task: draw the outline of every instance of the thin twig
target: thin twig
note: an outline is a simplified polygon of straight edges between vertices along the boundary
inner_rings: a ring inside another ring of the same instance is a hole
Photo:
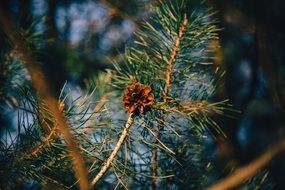
[[[97,183],[107,171],[111,165],[112,162],[116,156],[120,148],[129,132],[130,128],[131,127],[133,123],[133,119],[132,115],[134,114],[130,113],[128,117],[127,121],[120,137],[114,149],[108,159],[104,162],[103,166],[97,175],[96,175],[91,184],[92,188],[94,189]]]
[[[168,98],[171,82],[171,78],[174,68],[174,63],[178,53],[180,43],[187,27],[188,21],[186,14],[185,14],[179,28],[177,37],[175,39],[170,53],[170,57],[167,63],[168,67],[167,67],[165,83],[164,91],[163,96],[163,103],[167,103],[168,102]],[[157,173],[158,167],[158,149],[159,148],[155,147],[152,153],[152,180],[153,184],[152,185],[153,189],[156,189],[157,185],[157,177],[158,171]],[[162,127],[158,126],[155,142],[157,145],[160,141],[161,136],[161,132],[163,129],[163,122],[161,126]]]
[[[45,137],[43,141],[40,145],[35,148],[34,149],[31,153],[32,156],[38,156],[38,154],[42,152],[42,150],[50,143],[48,142],[54,138],[51,138],[55,135],[57,127],[55,125],[50,132],[47,137]]]
[[[107,93],[103,95],[97,104],[94,108],[92,113],[98,113],[106,103],[108,100],[110,96],[110,93]]]
[[[70,152],[76,176],[79,180],[80,189],[86,190],[90,188],[87,176],[87,171],[85,167],[84,161],[79,148],[76,143],[70,131],[65,118],[62,114],[58,107],[58,102],[56,98],[51,94],[51,89],[41,69],[38,65],[36,60],[31,56],[30,50],[22,36],[17,33],[18,29],[10,22],[8,17],[4,10],[0,9],[0,22],[1,28],[8,38],[11,44],[17,50],[19,58],[25,65],[31,77],[31,81],[38,93],[40,98],[45,102],[48,109],[52,112],[54,117],[58,124],[58,127],[65,141]]]
[[[175,152],[174,152],[169,148],[159,139],[157,139],[157,136],[156,138],[157,142],[155,143],[156,145],[160,144],[162,148],[163,148],[169,153],[175,155]],[[153,132],[153,130],[148,127],[145,126],[146,129],[154,136],[156,136],[156,134],[157,133]],[[157,121],[160,122],[160,120]]]
[[[154,147],[154,151],[153,149],[151,160],[152,160],[151,165],[152,163],[152,175],[151,173],[152,179],[152,189],[155,190],[158,185],[157,183],[158,169],[158,148],[156,147]],[[155,145],[156,143],[156,146],[159,142],[161,137],[161,131],[160,133],[161,128],[159,125],[156,133]]]
[[[106,103],[109,99],[111,94],[109,93],[105,93],[97,103],[93,110],[91,114],[92,114],[91,116],[99,112],[104,107]],[[94,129],[95,128],[91,127],[93,124],[93,120],[91,119],[87,121],[86,126],[87,127],[82,128],[82,131],[88,133],[92,132]]]
[[[285,150],[285,138],[284,138],[275,146],[266,152],[258,158],[246,166],[242,167],[238,169],[232,174],[224,179],[221,180],[215,184],[209,187],[208,190],[223,190],[232,189],[240,185],[245,182],[251,178],[269,163],[274,158]]]
[[[45,147],[49,145],[49,141],[54,140],[55,136],[56,138],[56,133],[58,129],[57,123],[55,121],[52,128],[47,131],[49,132],[48,134],[44,139],[42,143],[38,146],[32,149],[34,150],[31,153],[32,156],[39,156],[39,153],[41,153]],[[64,106],[65,106],[64,102],[60,102],[58,106],[60,111],[63,112]],[[43,121],[40,121],[41,119],[39,119],[39,122],[42,124],[44,123],[43,128],[46,129],[48,128],[45,123],[45,121],[46,120],[42,119]],[[41,118],[40,116],[39,118]]]
[[[128,190],[127,185],[126,184],[124,184],[124,182],[121,180],[121,177],[117,173],[114,168],[113,169],[117,179],[118,179],[119,182],[118,185],[121,184],[124,187],[125,190]],[[112,166],[113,167],[113,166]],[[115,188],[116,189],[116,188]]]

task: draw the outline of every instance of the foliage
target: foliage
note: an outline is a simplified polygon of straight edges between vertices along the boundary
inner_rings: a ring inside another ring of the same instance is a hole
[[[99,182],[98,189],[116,188],[135,189],[163,188],[168,189],[184,189],[188,188],[203,189],[209,184],[211,170],[211,159],[205,149],[207,140],[215,138],[214,136],[225,137],[216,119],[221,116],[231,115],[234,111],[226,99],[214,102],[213,97],[219,86],[218,82],[225,72],[212,64],[212,53],[209,47],[212,41],[218,39],[216,21],[213,17],[214,12],[202,5],[194,11],[188,0],[182,0],[172,1],[168,0],[158,2],[151,7],[151,19],[142,23],[141,27],[136,33],[136,39],[133,46],[126,46],[123,63],[114,63],[114,70],[108,70],[91,79],[87,83],[89,88],[88,92],[73,89],[68,82],[60,94],[58,102],[59,108],[66,117],[72,133],[76,139],[84,156],[90,177],[95,177],[114,148],[126,122],[126,116],[121,99],[124,90],[133,83],[134,79],[145,85],[151,86],[156,101],[149,112],[135,116],[133,125],[125,142],[112,162],[110,169]],[[77,180],[73,175],[71,163],[66,144],[62,139],[53,116],[44,103],[28,88],[22,87],[19,102],[16,106],[18,113],[18,127],[17,136],[12,136],[10,129],[6,129],[6,134],[1,140],[1,152],[0,163],[2,167],[0,175],[0,184],[7,189],[36,186],[47,188],[77,189]],[[14,66],[11,71],[16,70],[11,75],[3,73],[9,82],[18,81],[7,77],[15,77],[17,73],[25,73],[12,62],[7,67]],[[31,43],[38,45],[38,40]],[[38,51],[35,45],[33,51]],[[27,33],[28,36],[34,35]]]

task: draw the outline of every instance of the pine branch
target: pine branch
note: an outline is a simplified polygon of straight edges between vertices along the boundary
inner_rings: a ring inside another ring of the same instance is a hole
[[[32,82],[39,95],[46,104],[48,108],[54,115],[55,120],[58,122],[59,129],[61,132],[67,144],[67,146],[70,151],[70,155],[72,159],[76,176],[80,179],[79,184],[80,184],[80,188],[85,190],[89,188],[89,184],[87,176],[87,172],[85,166],[83,158],[77,145],[71,133],[64,117],[59,110],[56,98],[53,97],[50,92],[51,92],[50,88],[42,72],[37,63],[34,59],[30,53],[27,45],[20,35],[18,35],[16,31],[18,31],[16,27],[10,22],[4,11],[0,8],[0,23],[2,27],[3,31],[9,39],[11,44],[16,48],[19,53],[19,57],[26,67],[31,77]]]
[[[275,157],[279,155],[285,151],[285,139],[284,137],[281,141],[272,148],[246,166],[236,169],[234,173],[224,179],[221,180],[215,184],[207,188],[209,190],[223,190],[232,189],[239,186],[240,185],[248,180],[253,177],[275,158]]]
[[[130,114],[129,115],[127,121],[120,137],[115,147],[109,157],[104,163],[103,166],[99,172],[92,181],[91,184],[92,188],[94,189],[99,180],[100,180],[110,167],[119,150],[124,142],[125,139],[129,132],[131,125],[132,127],[133,121],[133,117],[132,113]]]
[[[91,184],[91,188],[95,188],[97,184],[109,187],[117,183],[126,188],[137,189],[137,184],[142,188],[153,185],[154,189],[165,184],[175,188],[183,187],[183,183],[171,179],[184,179],[185,170],[196,173],[188,176],[185,183],[193,182],[196,186],[201,186],[201,175],[204,175],[203,160],[197,159],[202,150],[201,141],[201,134],[205,132],[205,126],[209,125],[208,114],[217,113],[224,113],[222,108],[206,102],[213,93],[215,85],[206,69],[205,62],[209,63],[207,48],[209,42],[216,38],[216,28],[210,15],[203,9],[191,14],[189,9],[191,2],[186,0],[170,1],[160,1],[158,7],[152,7],[155,15],[150,22],[144,22],[141,29],[137,34],[137,46],[126,49],[126,65],[115,65],[118,73],[112,72],[108,73],[113,76],[115,74],[113,86],[117,86],[122,90],[126,90],[132,77],[138,78],[138,82],[151,88],[157,105],[151,107],[143,115],[141,110],[136,117],[136,130],[130,130],[133,123],[132,113],[128,117],[127,122],[123,119],[124,129],[120,130],[116,125],[122,120],[122,108],[117,99],[107,97],[110,89],[106,90],[106,77],[102,77],[102,89],[97,85],[101,82],[95,81],[96,93],[92,85],[92,91],[101,98],[93,110],[88,100],[81,102],[82,96],[78,97],[64,113],[68,123],[72,126],[71,131],[80,142],[80,150],[86,154],[88,162],[93,162],[89,170],[94,178]],[[31,168],[29,177],[39,182],[46,181],[45,175],[63,184],[73,188],[80,180],[70,186],[71,179],[64,179],[57,175],[58,169],[64,173],[70,173],[70,166],[65,144],[58,142],[50,143],[50,147],[40,146],[34,153],[37,157],[26,159],[26,152],[16,165],[25,165],[19,172],[28,173]],[[41,83],[43,90],[38,90],[39,83],[32,74],[38,72],[31,72],[32,78],[39,93],[48,105],[49,110],[42,106],[37,116],[38,101],[33,101],[35,110],[33,121],[35,126],[25,138],[31,138],[29,148],[36,140],[43,139],[42,143],[47,144],[52,138],[55,125],[60,125],[57,114],[53,119],[54,111],[50,108],[57,98],[50,100],[45,83]],[[23,60],[29,62],[31,55],[23,56]],[[29,165],[40,167],[39,169],[25,166]],[[44,154],[39,154],[43,148],[46,148]],[[16,145],[23,149],[22,144],[18,143]],[[20,54],[24,49],[20,46]],[[118,135],[118,141],[113,137]],[[28,67],[34,68],[27,63]],[[189,118],[196,121],[191,122]],[[49,105],[47,101],[52,101]],[[199,135],[197,131],[202,131]],[[94,170],[99,172],[94,174]],[[104,175],[106,180],[102,180]],[[128,135],[128,144],[126,141]],[[35,69],[31,71],[39,71]]]
[[[188,1],[178,1],[177,4],[170,1],[160,1],[158,5],[154,9],[156,16],[151,19],[153,22],[145,22],[141,30],[136,33],[137,39],[135,42],[138,47],[130,48],[126,48],[126,58],[124,68],[115,63],[115,67],[118,73],[116,77],[113,85],[118,88],[124,89],[129,85],[131,77],[136,77],[139,82],[150,85],[154,91],[155,98],[159,102],[152,108],[159,110],[162,106],[166,112],[162,112],[154,117],[158,117],[163,118],[159,128],[153,131],[155,138],[151,143],[147,142],[152,147],[151,154],[150,175],[153,189],[157,188],[158,168],[164,167],[159,165],[158,152],[160,147],[158,145],[162,136],[162,132],[165,127],[169,128],[164,120],[173,113],[181,113],[179,117],[187,118],[190,124],[194,126],[195,134],[201,135],[210,123],[218,128],[217,124],[208,117],[208,110],[204,109],[203,101],[208,99],[214,92],[215,83],[204,69],[206,68],[205,63],[209,64],[208,49],[209,42],[217,37],[216,34],[217,29],[214,24],[214,21],[210,18],[211,14],[202,14],[194,12],[189,16],[186,15],[189,6]],[[184,105],[179,107],[175,107],[171,99],[186,99],[190,102],[197,102],[197,105]],[[187,93],[185,88],[191,88]],[[166,139],[173,137],[165,136]],[[216,111],[222,113],[221,109]],[[217,105],[213,110],[219,107]],[[196,106],[200,107],[195,109]]]
[[[171,76],[173,72],[174,66],[174,62],[178,52],[180,43],[182,39],[184,33],[186,29],[188,22],[188,20],[186,14],[185,14],[183,19],[181,23],[179,28],[178,35],[175,40],[174,43],[173,47],[171,49],[170,58],[168,62],[167,63],[168,67],[167,69],[165,82],[164,95],[163,100],[164,98],[164,102],[166,102],[168,97],[169,91],[170,90]]]
[[[179,49],[180,42],[186,29],[188,22],[188,20],[186,14],[184,14],[184,16],[179,28],[178,34],[175,40],[174,41],[173,47],[171,48],[170,57],[167,63],[168,66],[167,69],[165,81],[165,85],[163,98],[163,102],[166,103],[168,100],[168,96],[171,84],[171,76],[173,72],[174,68],[174,63],[178,53]],[[157,177],[158,171],[157,173],[158,165],[158,149],[157,147],[153,150],[152,157],[152,175],[153,185],[153,189],[156,189],[157,185]],[[158,126],[156,137],[155,144],[158,144],[160,140],[161,136],[161,130],[163,130],[163,127],[160,127]]]

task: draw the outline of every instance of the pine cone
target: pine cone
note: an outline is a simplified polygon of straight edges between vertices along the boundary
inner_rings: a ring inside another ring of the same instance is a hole
[[[141,84],[137,82],[127,88],[124,94],[123,99],[125,110],[129,113],[133,113],[136,115],[140,113],[145,113],[145,112],[150,110],[151,107],[154,102],[154,96],[150,87],[146,85]]]

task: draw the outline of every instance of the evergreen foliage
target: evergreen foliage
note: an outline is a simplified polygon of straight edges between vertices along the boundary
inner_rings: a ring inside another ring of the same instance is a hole
[[[126,47],[123,62],[114,64],[114,70],[107,70],[87,82],[88,91],[71,90],[68,83],[63,88],[58,100],[59,108],[66,118],[71,131],[79,145],[88,169],[88,176],[93,179],[99,172],[115,147],[126,124],[128,117],[133,119],[127,136],[107,171],[99,181],[97,188],[102,189],[162,189],[203,189],[213,182],[213,169],[210,154],[214,154],[214,150],[210,153],[205,147],[215,136],[224,137],[216,118],[231,115],[235,112],[227,100],[215,101],[213,97],[219,86],[219,81],[224,72],[212,63],[211,41],[218,39],[216,22],[213,11],[201,5],[199,9],[194,9],[190,5],[189,0],[165,1],[160,0],[152,6],[150,19],[142,23],[140,30],[136,32],[136,39],[134,44]],[[7,128],[0,144],[1,153],[0,162],[1,167],[0,184],[0,189],[34,188],[61,189],[77,189],[78,181],[73,173],[72,166],[67,147],[57,127],[57,122],[43,101],[38,98],[28,85],[19,84],[18,74],[21,80],[27,75],[24,67],[20,64],[21,60],[12,55],[12,59],[7,63],[5,57],[13,52],[13,47],[1,53],[1,82],[6,80],[5,84],[1,84],[0,93],[7,95],[6,89],[15,86],[19,87],[17,93],[21,98],[17,98],[18,103],[13,105],[18,111],[18,135],[13,137]],[[150,86],[156,102],[149,111],[144,114],[133,115],[124,111],[122,100],[122,96],[126,88],[133,84],[135,80],[142,84]],[[34,40],[35,33],[25,33],[26,39],[37,54],[40,41]],[[266,174],[262,174],[256,179],[250,181],[248,185],[264,183]],[[4,47],[10,47],[6,41]],[[0,98],[8,99],[4,95]]]

